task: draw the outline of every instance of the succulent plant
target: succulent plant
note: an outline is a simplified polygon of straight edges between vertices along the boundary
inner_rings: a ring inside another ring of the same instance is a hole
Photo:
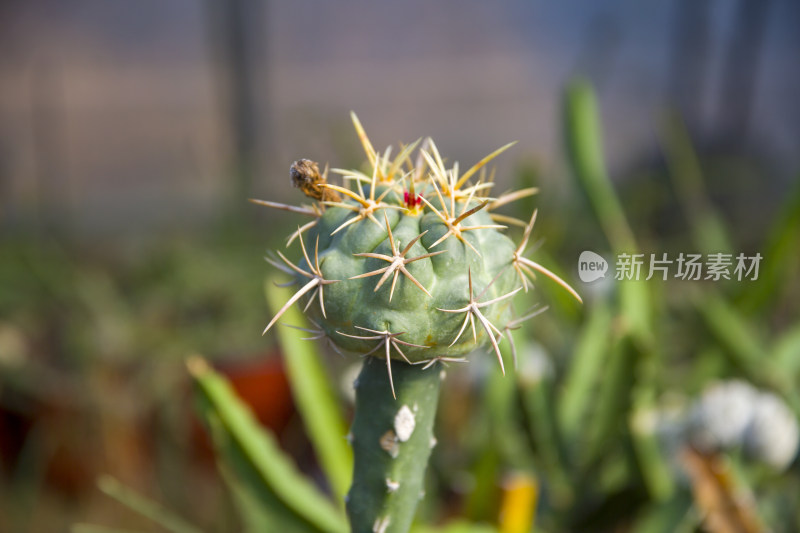
[[[348,508],[354,531],[405,531],[413,515],[433,437],[432,426],[438,393],[439,371],[425,371],[441,362],[461,361],[478,347],[489,343],[504,373],[500,342],[507,336],[516,362],[510,331],[537,312],[515,318],[510,300],[521,291],[528,291],[536,274],[544,274],[581,300],[575,291],[556,275],[524,255],[536,218],[535,211],[528,222],[496,213],[497,208],[538,192],[534,187],[491,198],[492,177],[487,175],[486,164],[515,143],[500,147],[461,174],[457,162],[449,169],[430,138],[402,146],[394,158],[389,147],[382,155],[375,150],[354,113],[352,120],[368,159],[369,171],[331,169],[343,177],[343,185],[328,183],[328,167],[321,173],[317,163],[303,158],[291,166],[291,180],[314,203],[299,207],[255,199],[255,203],[304,215],[312,219],[290,234],[287,245],[298,242],[303,258],[295,265],[281,251],[267,260],[292,278],[287,284],[300,287],[263,330],[270,330],[289,307],[299,301],[313,326],[313,339],[326,339],[340,349],[385,359],[389,383],[376,383],[376,364],[368,357],[356,386],[356,414],[352,434],[357,463]],[[517,246],[503,232],[509,224],[524,228],[523,240]],[[403,434],[396,421],[409,421],[414,436]]]
[[[308,317],[334,345],[349,351],[405,361],[412,364],[429,365],[433,362],[459,360],[486,342],[491,344],[502,369],[503,363],[498,343],[505,332],[520,322],[512,318],[510,299],[521,290],[527,291],[535,271],[551,278],[580,300],[578,294],[553,273],[523,255],[536,217],[535,211],[529,223],[494,213],[498,207],[537,192],[533,187],[494,198],[487,196],[493,184],[486,179],[485,164],[514,144],[503,146],[460,175],[457,163],[447,169],[432,139],[425,139],[414,162],[411,154],[421,141],[402,147],[397,157],[376,153],[354,113],[352,118],[367,155],[371,169],[368,175],[359,171],[334,169],[349,187],[327,183],[327,167],[322,175],[317,164],[306,159],[295,162],[291,169],[293,183],[316,202],[312,206],[295,207],[257,199],[256,203],[306,215],[314,219],[291,233],[288,243],[299,241],[304,258],[295,266],[281,251],[267,261],[290,276],[300,288],[265,328],[269,330],[289,306],[300,300]],[[525,227],[523,241],[518,247],[501,231],[507,228],[502,223]]]

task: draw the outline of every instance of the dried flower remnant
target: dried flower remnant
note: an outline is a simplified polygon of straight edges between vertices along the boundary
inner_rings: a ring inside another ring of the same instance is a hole
[[[300,188],[305,195],[311,198],[321,201],[339,201],[340,197],[336,192],[326,188],[327,176],[328,171],[327,166],[324,172],[320,174],[318,163],[307,159],[301,159],[294,162],[290,168],[290,175],[293,186]]]

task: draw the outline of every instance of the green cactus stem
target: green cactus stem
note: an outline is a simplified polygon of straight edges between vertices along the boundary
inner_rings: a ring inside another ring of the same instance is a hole
[[[385,385],[385,366],[374,358],[366,358],[356,384],[356,409],[350,436],[355,458],[353,482],[347,497],[347,511],[353,533],[405,533],[409,529],[418,503],[423,496],[424,475],[430,453],[436,442],[432,433],[441,381],[441,374],[438,363],[427,369],[400,361],[391,360],[396,400]]]

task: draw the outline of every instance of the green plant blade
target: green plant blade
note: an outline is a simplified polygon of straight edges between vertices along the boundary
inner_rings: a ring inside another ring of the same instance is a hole
[[[566,442],[577,445],[579,434],[586,421],[586,417],[597,389],[597,385],[602,377],[604,365],[609,352],[612,314],[607,301],[599,300],[589,311],[588,320],[582,330],[576,345],[575,352],[562,388],[558,405],[559,422]]]
[[[776,361],[770,358],[764,343],[743,317],[729,304],[719,296],[707,290],[702,297],[695,297],[695,303],[704,322],[711,332],[726,349],[724,353],[730,357],[732,362],[754,383],[770,388],[783,397],[796,413],[800,413],[800,397],[791,376],[777,366]]]
[[[588,197],[602,228],[614,250],[618,253],[622,251],[633,252],[636,248],[635,241],[618,198],[609,179],[603,157],[602,138],[598,107],[594,92],[588,82],[578,79],[568,85],[565,96],[565,139],[572,171],[580,185]]]
[[[352,476],[353,454],[345,438],[348,430],[339,407],[339,403],[328,378],[316,343],[302,339],[310,335],[300,330],[283,326],[276,329],[282,350],[293,397],[322,468],[338,501],[342,504]],[[274,314],[291,295],[290,291],[278,287],[270,282],[266,282],[265,291],[270,308]],[[295,306],[284,312],[283,323],[305,328],[309,327],[307,321]]]
[[[516,381],[498,371],[490,374],[487,378],[482,401],[485,405],[485,416],[489,424],[489,439],[485,444],[491,446],[497,451],[500,461],[504,466],[525,471],[534,471],[534,461],[523,425],[515,414],[518,401],[518,387]],[[524,355],[524,345],[519,352]],[[518,369],[512,370],[518,376]],[[514,339],[518,339],[522,336],[518,335]],[[508,362],[508,367],[513,366]],[[521,347],[518,341],[517,347]]]
[[[625,333],[631,337],[641,354],[651,354],[656,350],[653,314],[652,284],[642,281],[624,281],[619,283],[619,294],[621,313],[624,320]]]
[[[494,519],[499,498],[497,481],[499,473],[505,469],[512,469],[532,473],[536,471],[535,461],[523,420],[518,416],[518,403],[519,399],[517,379],[511,379],[513,375],[518,378],[519,372],[509,360],[505,362],[508,374],[504,375],[498,370],[489,373],[481,390],[481,397],[476,404],[478,409],[472,422],[473,436],[469,446],[477,456],[470,470],[474,481],[464,506],[463,518],[471,522],[478,522]],[[524,351],[519,351],[524,359]],[[514,339],[519,337],[515,332]]]
[[[615,441],[615,434],[626,424],[631,405],[631,394],[637,370],[638,352],[630,336],[624,336],[613,341],[605,368],[604,376],[594,400],[594,404],[590,419],[585,432],[587,439],[583,455],[578,458],[578,467],[583,469],[603,457]]]
[[[748,284],[743,297],[744,308],[751,312],[765,309],[783,295],[790,294],[783,290],[784,286],[797,278],[797,272],[800,265],[800,180],[796,179],[794,186],[788,193],[786,199],[778,214],[774,219],[767,236],[763,255],[764,257],[758,279]]]
[[[472,523],[464,521],[456,521],[441,527],[419,526],[412,528],[412,533],[498,533],[498,529],[487,524],[476,523]]]
[[[258,500],[285,519],[291,518],[294,529],[289,531],[320,531],[328,533],[346,533],[348,528],[344,517],[328,499],[320,493],[312,483],[301,475],[291,461],[279,447],[271,434],[260,427],[247,407],[235,394],[227,381],[216,373],[201,358],[193,358],[188,361],[188,366],[197,386],[201,417],[207,423],[218,446],[218,451],[242,484],[247,487]],[[282,513],[282,508],[289,512]]]
[[[306,518],[295,513],[280,500],[271,489],[264,490],[258,474],[253,468],[242,448],[231,438],[217,416],[210,412],[207,419],[212,441],[219,457],[218,464],[220,472],[231,493],[232,501],[238,511],[245,533],[257,533],[276,530],[288,533],[315,533],[320,530],[309,522]]]
[[[667,461],[662,452],[658,437],[655,432],[655,414],[652,400],[650,396],[652,391],[648,389],[642,393],[634,393],[634,406],[629,416],[629,427],[632,443],[640,473],[652,499],[658,502],[668,501],[673,495],[675,491],[675,483]]]
[[[154,501],[125,486],[113,477],[105,475],[98,478],[98,485],[101,491],[131,509],[155,522],[172,533],[200,533],[200,530],[183,519]]]
[[[70,533],[143,533],[143,532],[125,529],[126,530],[110,527],[87,524],[74,524],[70,529]]]
[[[705,189],[701,166],[684,124],[677,114],[671,114],[663,121],[662,136],[670,176],[674,185],[686,217],[689,221],[694,245],[706,252],[731,252],[733,248],[722,217],[709,200]]]
[[[780,369],[780,370],[792,376],[796,376],[800,371],[800,323],[782,335],[774,344],[771,354],[771,358]]]
[[[518,388],[519,396],[527,422],[529,436],[535,447],[538,457],[536,474],[546,479],[553,507],[564,508],[571,503],[574,496],[566,467],[566,459],[553,403],[553,379],[550,368],[542,361],[531,366],[526,371],[524,361],[522,365],[523,370],[518,373]],[[514,333],[516,347],[523,356],[531,351],[530,344],[523,334],[518,331]],[[543,353],[538,357],[546,357]]]
[[[699,513],[693,512],[693,502],[691,496],[688,492],[678,492],[670,499],[662,503],[649,506],[634,523],[632,529],[633,533],[690,533],[696,531],[700,521]]]
[[[292,529],[292,526],[286,527],[286,523],[291,521],[291,517],[281,518],[281,511],[289,512],[289,510],[281,506],[279,502],[275,501],[275,505],[265,505],[253,491],[233,473],[233,469],[227,467],[221,459],[218,463],[221,474],[231,492],[232,500],[238,511],[243,523],[243,532],[248,533],[256,533],[268,530],[276,524],[281,523],[283,528]],[[278,513],[270,511],[277,508]],[[219,426],[218,419],[215,425]]]

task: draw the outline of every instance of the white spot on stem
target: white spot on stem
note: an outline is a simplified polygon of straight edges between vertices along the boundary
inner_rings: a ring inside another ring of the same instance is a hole
[[[390,523],[390,519],[387,515],[386,517],[378,518],[374,523],[372,529],[373,533],[385,533]]]
[[[397,413],[394,419],[394,430],[397,437],[400,442],[404,442],[408,440],[412,434],[415,428],[415,415],[407,405],[403,405]]]
[[[386,484],[387,490],[390,494],[391,493],[395,492],[399,487],[400,485],[401,484],[388,478],[385,480]]]

